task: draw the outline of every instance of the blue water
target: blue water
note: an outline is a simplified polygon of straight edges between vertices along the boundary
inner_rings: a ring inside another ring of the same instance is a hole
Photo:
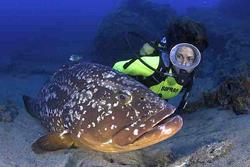
[[[116,0],[107,0],[103,1],[99,0],[84,0],[86,1],[78,0],[73,1],[63,0],[53,0],[55,1],[47,0],[38,1],[30,0],[2,0],[0,3],[0,39],[1,61],[9,60],[11,56],[15,56],[21,53],[32,53],[41,56],[55,55],[56,56],[64,56],[66,57],[72,53],[89,54],[89,50],[93,39],[100,23],[102,21],[103,17],[115,10],[122,1]],[[194,6],[210,6],[215,4],[219,0],[206,1],[198,0],[190,1],[187,3],[183,3],[183,0],[172,0],[166,1],[160,0],[162,1],[153,1],[161,4],[168,3],[180,13],[184,11],[187,7]]]
[[[18,52],[29,52],[34,48],[39,52],[43,52],[44,55],[48,54],[52,55],[61,54],[67,54],[77,52],[84,52],[89,47],[90,43],[94,36],[100,22],[103,17],[114,9],[116,5],[116,1],[114,0],[103,1],[93,0],[84,1],[80,0],[75,0],[74,2],[66,0],[56,0],[52,1],[48,0],[39,1],[27,0],[11,0],[13,1],[4,0],[0,2],[0,41],[1,59],[5,58],[6,59],[13,55],[18,54]],[[67,53],[59,52],[60,49],[64,50],[65,49]]]
[[[48,64],[52,62],[58,64],[62,64],[69,59],[70,54],[77,54],[82,56],[84,60],[88,61],[92,59],[96,50],[98,50],[98,56],[106,56],[111,56],[106,59],[112,59],[113,54],[118,57],[125,54],[119,47],[121,41],[118,42],[102,43],[108,47],[101,50],[95,45],[99,41],[95,38],[99,32],[104,31],[103,27],[107,23],[103,20],[110,14],[117,12],[124,0],[107,0],[103,1],[99,0],[77,0],[73,1],[63,0],[44,0],[40,1],[28,0],[0,0],[0,62],[3,66],[10,64],[22,62],[23,63],[27,62]],[[232,37],[227,34],[232,34],[244,36],[244,33],[249,30],[247,25],[249,21],[250,15],[246,6],[250,5],[247,0],[239,2],[231,0],[191,0],[187,1],[181,0],[154,0],[149,1],[158,5],[152,8],[159,8],[168,4],[179,15],[188,16],[195,20],[200,22],[205,25],[208,31],[210,43],[210,48],[218,54],[222,54],[229,55],[223,49]],[[148,10],[141,8],[140,11],[132,11],[135,13],[140,13],[144,17],[134,22],[140,25],[139,29],[145,25],[145,30],[151,32],[151,36],[159,36],[160,32],[156,32],[160,29],[163,33],[163,28],[157,28],[152,22],[151,27],[146,27],[150,24],[146,18],[154,17]],[[105,39],[112,39],[113,33],[117,30],[107,29],[101,34],[105,34]],[[169,11],[163,11],[158,13],[155,19],[160,25],[161,15],[167,15]],[[227,25],[237,27],[227,31],[219,32],[223,27],[227,27]],[[122,23],[124,21],[114,20],[114,25]],[[129,28],[125,20],[124,27],[128,30]],[[238,29],[240,34],[232,31]],[[102,50],[105,50],[105,54],[102,55]],[[191,13],[195,11],[199,11],[196,13]],[[137,0],[136,2],[145,0]],[[221,6],[220,2],[224,2]],[[143,32],[142,28],[139,32]],[[133,8],[133,3],[130,7]],[[124,38],[121,35],[120,39]]]

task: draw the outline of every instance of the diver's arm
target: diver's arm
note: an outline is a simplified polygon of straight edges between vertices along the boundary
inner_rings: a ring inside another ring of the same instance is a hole
[[[177,114],[182,112],[185,108],[187,104],[189,96],[191,90],[193,85],[193,81],[194,77],[192,77],[191,81],[190,81],[184,89],[185,89],[184,92],[184,93],[180,102],[177,108],[176,112]]]
[[[136,59],[129,59],[131,60],[121,61],[114,64],[113,69],[114,69],[122,73],[127,74],[133,76],[141,76],[146,77],[151,75],[155,72],[154,71],[145,66],[140,60]],[[146,57],[141,57],[142,60],[151,66],[156,69],[158,67],[159,63],[159,56],[154,56],[150,57],[148,56],[144,56]]]
[[[187,104],[187,102],[189,95],[190,92],[186,90],[185,91],[183,95],[180,103],[177,109],[177,111],[181,112],[184,108],[185,110],[185,108]]]
[[[144,64],[142,63],[144,62],[155,69],[158,67],[159,63],[159,55],[157,51],[148,43],[145,43],[141,49],[140,50],[140,58],[117,62],[112,68],[120,72],[133,76],[141,76],[146,77],[151,75],[155,72],[153,70],[149,68]]]

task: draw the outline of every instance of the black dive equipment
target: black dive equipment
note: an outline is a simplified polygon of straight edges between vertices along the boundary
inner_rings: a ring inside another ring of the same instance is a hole
[[[153,71],[154,71],[162,76],[174,76],[172,75],[174,74],[165,72],[165,73],[154,68],[148,64],[142,59],[140,55],[139,55],[134,51],[132,47],[129,39],[129,35],[132,35],[141,39],[145,43],[150,43],[148,44],[154,48],[154,49],[160,53],[162,53],[161,56],[163,60],[167,58],[166,53],[163,49],[164,49],[164,46],[160,48],[161,47],[158,47],[159,42],[158,41],[152,42],[148,42],[150,41],[146,39],[141,35],[135,32],[127,32],[125,35],[125,39],[131,51],[136,57],[140,62]],[[132,60],[125,64],[124,66],[125,70],[129,65],[135,61],[136,61],[136,59],[132,59]],[[166,62],[168,61],[169,63],[169,60],[166,60]],[[165,66],[168,64],[164,64]]]

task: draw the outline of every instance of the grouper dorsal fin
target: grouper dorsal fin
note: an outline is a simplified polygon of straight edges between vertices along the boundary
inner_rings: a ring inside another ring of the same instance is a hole
[[[70,134],[68,133],[61,133],[55,132],[53,133],[52,133],[45,135],[41,137],[32,144],[32,149],[36,154],[40,154],[48,152],[55,151],[62,149],[70,148],[74,146],[74,142]]]
[[[36,109],[38,109],[38,105],[36,100],[28,96],[24,95],[23,94],[23,99],[24,105],[26,109],[26,110],[31,116],[36,118],[38,119],[40,118],[40,114],[38,110]]]

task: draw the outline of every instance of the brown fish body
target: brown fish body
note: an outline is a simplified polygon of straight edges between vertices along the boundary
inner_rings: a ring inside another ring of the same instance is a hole
[[[140,83],[125,75],[117,72],[108,67],[98,64],[84,63],[80,63],[68,67],[66,66],[56,72],[40,91],[36,100],[24,99],[27,110],[34,116],[39,118],[44,126],[49,130],[50,134],[39,139],[33,145],[33,150],[37,152],[37,148],[46,151],[50,151],[73,146],[79,147],[84,146],[100,151],[107,152],[124,152],[143,148],[159,142],[168,138],[181,129],[182,125],[182,119],[178,116],[172,118],[168,120],[166,119],[174,112],[175,108],[156,95]]]

